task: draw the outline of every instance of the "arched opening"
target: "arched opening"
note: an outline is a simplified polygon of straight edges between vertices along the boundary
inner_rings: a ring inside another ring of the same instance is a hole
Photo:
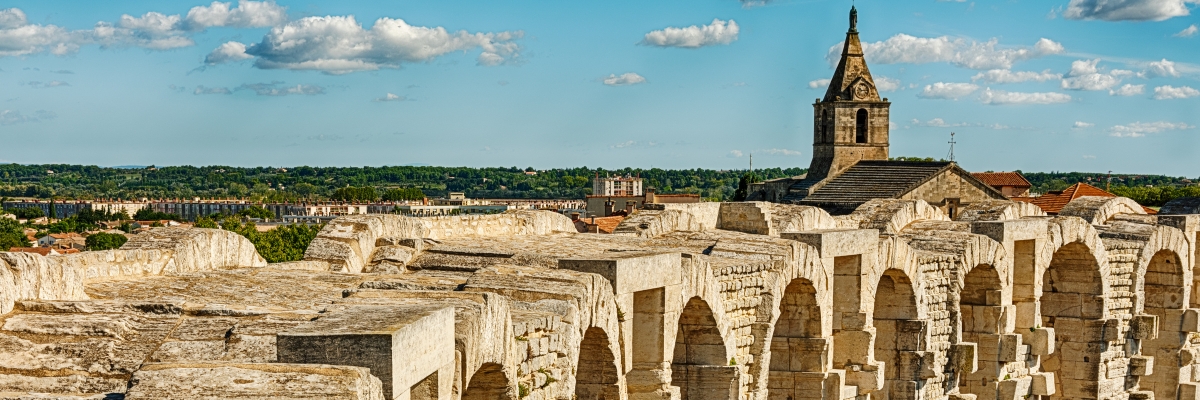
[[[727,396],[730,390],[737,390],[725,384],[725,379],[731,375],[728,367],[730,358],[726,351],[725,345],[712,311],[707,302],[698,297],[694,297],[686,303],[680,317],[671,366],[672,370],[672,385],[680,387],[681,399],[700,400]],[[732,376],[736,383],[737,370],[733,367]]]
[[[503,366],[495,363],[485,363],[478,369],[472,377],[461,399],[464,400],[482,400],[515,399],[516,393],[509,384],[508,380],[503,370]]]
[[[587,330],[580,345],[579,359],[576,372],[576,392],[578,400],[615,400],[620,398],[619,375],[615,357],[611,350],[608,336],[601,328],[593,327]]]
[[[1143,279],[1144,313],[1158,316],[1159,322],[1158,338],[1144,340],[1141,349],[1143,355],[1153,356],[1156,367],[1150,375],[1143,377],[1138,381],[1142,390],[1152,390],[1158,399],[1172,399],[1176,397],[1176,390],[1179,384],[1179,353],[1187,338],[1187,333],[1181,331],[1181,325],[1165,323],[1167,321],[1181,321],[1184,308],[1184,285],[1183,266],[1178,254],[1169,250],[1163,250],[1156,253],[1151,259]]]
[[[963,341],[977,343],[999,343],[1001,330],[999,319],[1004,313],[1001,300],[1001,283],[998,272],[991,265],[983,264],[975,267],[965,276],[963,289],[960,294],[960,317]],[[979,398],[997,398],[997,381],[1003,377],[1004,363],[1000,358],[998,353],[977,353],[978,367],[977,372],[960,375],[960,392],[974,394]],[[979,346],[981,350],[992,346]]]
[[[918,320],[917,306],[911,280],[901,270],[889,269],[881,276],[876,292],[872,323],[876,330],[874,348],[876,360],[884,363],[885,383],[878,393],[881,400],[917,398],[920,363],[916,352],[923,350],[925,330],[923,321]]]
[[[827,143],[833,143],[834,141],[832,137],[829,132],[829,114],[828,110],[822,110],[822,116],[820,126],[821,140]]]
[[[1056,392],[1051,399],[1097,398],[1101,355],[1108,345],[1104,339],[1102,318],[1104,311],[1103,284],[1098,262],[1086,245],[1077,242],[1063,246],[1054,253],[1049,266],[1043,275],[1040,302],[1042,326],[1055,328],[1055,352],[1045,357],[1041,364],[1045,371],[1055,373]]]
[[[868,112],[864,109],[859,109],[856,114],[856,130],[855,143],[868,143],[868,128],[869,124],[868,119]]]
[[[798,399],[812,397],[820,393],[812,393],[812,388],[823,387],[824,374],[829,368],[829,351],[830,341],[822,336],[821,310],[816,298],[816,289],[808,279],[795,279],[786,288],[779,307],[779,316],[771,339],[770,368],[768,383],[768,399]]]

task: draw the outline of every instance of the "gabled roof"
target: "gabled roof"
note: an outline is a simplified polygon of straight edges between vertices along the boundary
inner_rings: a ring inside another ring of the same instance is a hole
[[[1031,188],[1032,184],[1018,172],[976,172],[970,174],[987,185],[994,187],[1001,187],[1005,186],[1014,187]]]
[[[1013,197],[1011,200],[1031,203],[1039,207],[1048,214],[1055,215],[1059,213],[1067,204],[1076,199],[1087,196],[1110,197],[1119,197],[1104,190],[1088,184],[1080,182],[1073,185],[1061,191],[1052,191],[1037,197]],[[1143,209],[1149,214],[1156,214],[1157,212],[1144,206]]]
[[[820,207],[835,215],[851,212],[860,205],[874,199],[895,199],[911,192],[943,172],[953,171],[969,182],[973,182],[979,189],[992,194],[996,199],[1004,199],[1003,195],[995,189],[980,182],[952,162],[921,162],[862,160],[840,174],[821,183],[813,193],[797,201],[798,204]]]

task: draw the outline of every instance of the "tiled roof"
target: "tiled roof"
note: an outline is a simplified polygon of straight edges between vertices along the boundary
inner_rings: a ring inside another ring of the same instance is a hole
[[[626,217],[623,215],[618,215],[616,216],[581,218],[576,221],[583,224],[579,232],[589,232],[591,226],[597,226],[597,233],[604,233],[609,234],[613,233],[616,228]]]
[[[1039,207],[1048,214],[1053,215],[1057,214],[1070,202],[1078,198],[1088,196],[1111,197],[1117,197],[1117,196],[1104,190],[1082,182],[1071,186],[1061,191],[1052,191],[1037,197],[1015,197],[1011,200],[1031,203]],[[1157,214],[1155,210],[1144,207],[1142,208],[1149,214]]]
[[[56,254],[71,254],[81,252],[77,249],[54,249],[47,247],[14,247],[9,249],[10,252],[16,252],[33,253],[48,256],[52,254],[52,250]]]
[[[978,172],[970,174],[987,185],[994,187],[1001,187],[1005,186],[1029,188],[1033,185],[1018,172]]]
[[[823,208],[835,215],[849,213],[862,204],[873,199],[891,199],[898,198],[916,189],[921,185],[944,171],[953,169],[959,171],[964,179],[973,180],[971,176],[951,162],[920,162],[863,160],[826,182],[810,195],[801,197],[815,182],[803,181],[792,186],[791,193],[798,194],[797,198],[785,198],[786,201]],[[1003,198],[1000,193],[982,183],[978,183],[982,190],[994,192],[997,198]]]

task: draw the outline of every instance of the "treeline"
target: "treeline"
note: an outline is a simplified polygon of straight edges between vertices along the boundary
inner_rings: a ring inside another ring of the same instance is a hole
[[[1017,171],[1022,173],[1032,185],[1031,191],[1042,194],[1052,191],[1058,191],[1080,182],[1085,183],[1104,189],[1108,186],[1110,176],[1106,173],[1060,172],[1025,172]],[[1111,179],[1111,187],[1123,186],[1132,188],[1149,186],[1156,187],[1166,186],[1183,187],[1193,185],[1195,180],[1182,177],[1174,177],[1158,175],[1112,174]]]
[[[700,169],[676,170],[627,168],[623,169],[572,168],[539,170],[528,168],[482,168],[415,166],[355,167],[266,167],[244,168],[221,166],[194,167],[188,166],[128,169],[58,164],[38,165],[0,164],[0,197],[24,197],[65,199],[214,198],[235,198],[266,202],[340,200],[348,201],[377,200],[415,200],[424,197],[444,197],[449,192],[464,192],[470,198],[579,199],[591,193],[591,183],[594,176],[617,175],[642,176],[645,187],[654,187],[661,193],[683,193],[698,194],[710,200],[725,200],[732,197],[745,170],[716,170]],[[771,179],[802,174],[806,170],[799,168],[754,170],[759,179]]]

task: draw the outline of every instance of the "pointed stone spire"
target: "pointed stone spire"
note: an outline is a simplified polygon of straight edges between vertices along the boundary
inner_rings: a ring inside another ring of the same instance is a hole
[[[857,29],[857,11],[853,6],[850,12],[850,27],[847,33],[840,60],[822,102],[845,101],[882,101],[865,61]]]

